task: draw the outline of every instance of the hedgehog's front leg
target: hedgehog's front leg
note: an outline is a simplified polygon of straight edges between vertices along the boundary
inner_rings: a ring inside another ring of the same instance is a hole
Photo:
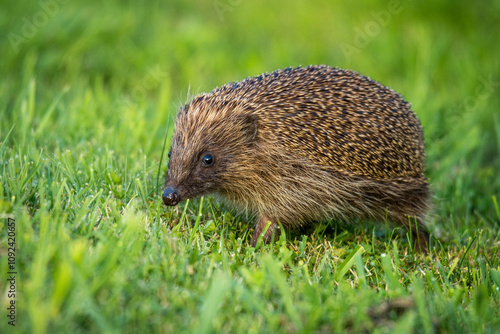
[[[255,248],[259,237],[263,233],[269,221],[270,223],[269,227],[263,236],[263,242],[267,244],[271,242],[273,233],[275,234],[275,238],[279,236],[279,227],[277,223],[272,219],[266,216],[262,216],[257,223],[253,235],[251,245]]]

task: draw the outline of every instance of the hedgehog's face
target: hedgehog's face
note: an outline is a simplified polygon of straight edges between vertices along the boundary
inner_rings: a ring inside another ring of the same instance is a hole
[[[169,161],[165,184],[165,190],[163,194],[163,200],[166,205],[173,206],[177,205],[180,201],[201,196],[209,193],[216,192],[220,186],[222,180],[221,175],[225,171],[228,157],[222,155],[220,151],[215,148],[204,147],[193,152],[179,146],[174,143],[169,154]]]
[[[169,156],[168,170],[166,175],[165,188],[163,195],[163,202],[169,206],[177,205],[180,201],[198,197],[210,193],[219,192],[229,184],[234,177],[235,168],[241,161],[242,155],[248,154],[248,150],[255,138],[257,129],[255,120],[252,116],[232,114],[221,117],[219,113],[216,117],[206,112],[202,113],[189,109],[188,112],[181,112],[178,116],[176,122],[176,128]]]

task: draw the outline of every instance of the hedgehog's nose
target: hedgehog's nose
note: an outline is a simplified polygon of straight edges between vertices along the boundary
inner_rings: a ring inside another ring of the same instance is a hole
[[[164,204],[168,206],[173,206],[177,205],[180,201],[180,197],[176,191],[175,190],[175,189],[170,188],[166,188],[162,196]]]

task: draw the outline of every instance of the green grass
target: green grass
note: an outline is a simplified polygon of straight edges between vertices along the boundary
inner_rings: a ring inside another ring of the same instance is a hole
[[[392,7],[385,2],[363,1],[359,4],[271,1],[139,2],[113,0],[77,2],[6,2],[0,14],[0,272],[0,333],[126,333],[293,332],[495,333],[500,327],[500,87],[499,2],[442,1],[422,4],[405,0]],[[434,210],[429,220],[433,248],[428,256],[415,254],[405,233],[380,226],[334,222],[281,236],[275,243],[256,250],[249,246],[254,223],[208,197],[165,209],[160,197],[166,163],[164,140],[168,148],[176,110],[190,96],[228,82],[284,67],[322,63],[356,70],[402,93],[422,120],[427,144],[427,172],[434,196]],[[7,324],[8,216],[16,221],[16,327]]]

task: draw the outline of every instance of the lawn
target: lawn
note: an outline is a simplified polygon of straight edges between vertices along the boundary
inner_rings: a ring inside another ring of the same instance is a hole
[[[422,3],[415,1],[388,1],[333,2],[212,0],[206,1],[104,1],[4,1],[0,17],[0,333],[332,333],[500,333],[500,55],[500,2],[439,1]],[[189,98],[223,84],[280,68],[313,64],[323,64],[356,70],[398,91],[409,101],[424,126],[427,151],[426,174],[432,187],[434,208],[427,221],[432,237],[429,255],[416,254],[404,231],[365,222],[333,222],[283,234],[273,245],[250,246],[254,221],[207,196],[168,209],[160,201],[175,113]]]

